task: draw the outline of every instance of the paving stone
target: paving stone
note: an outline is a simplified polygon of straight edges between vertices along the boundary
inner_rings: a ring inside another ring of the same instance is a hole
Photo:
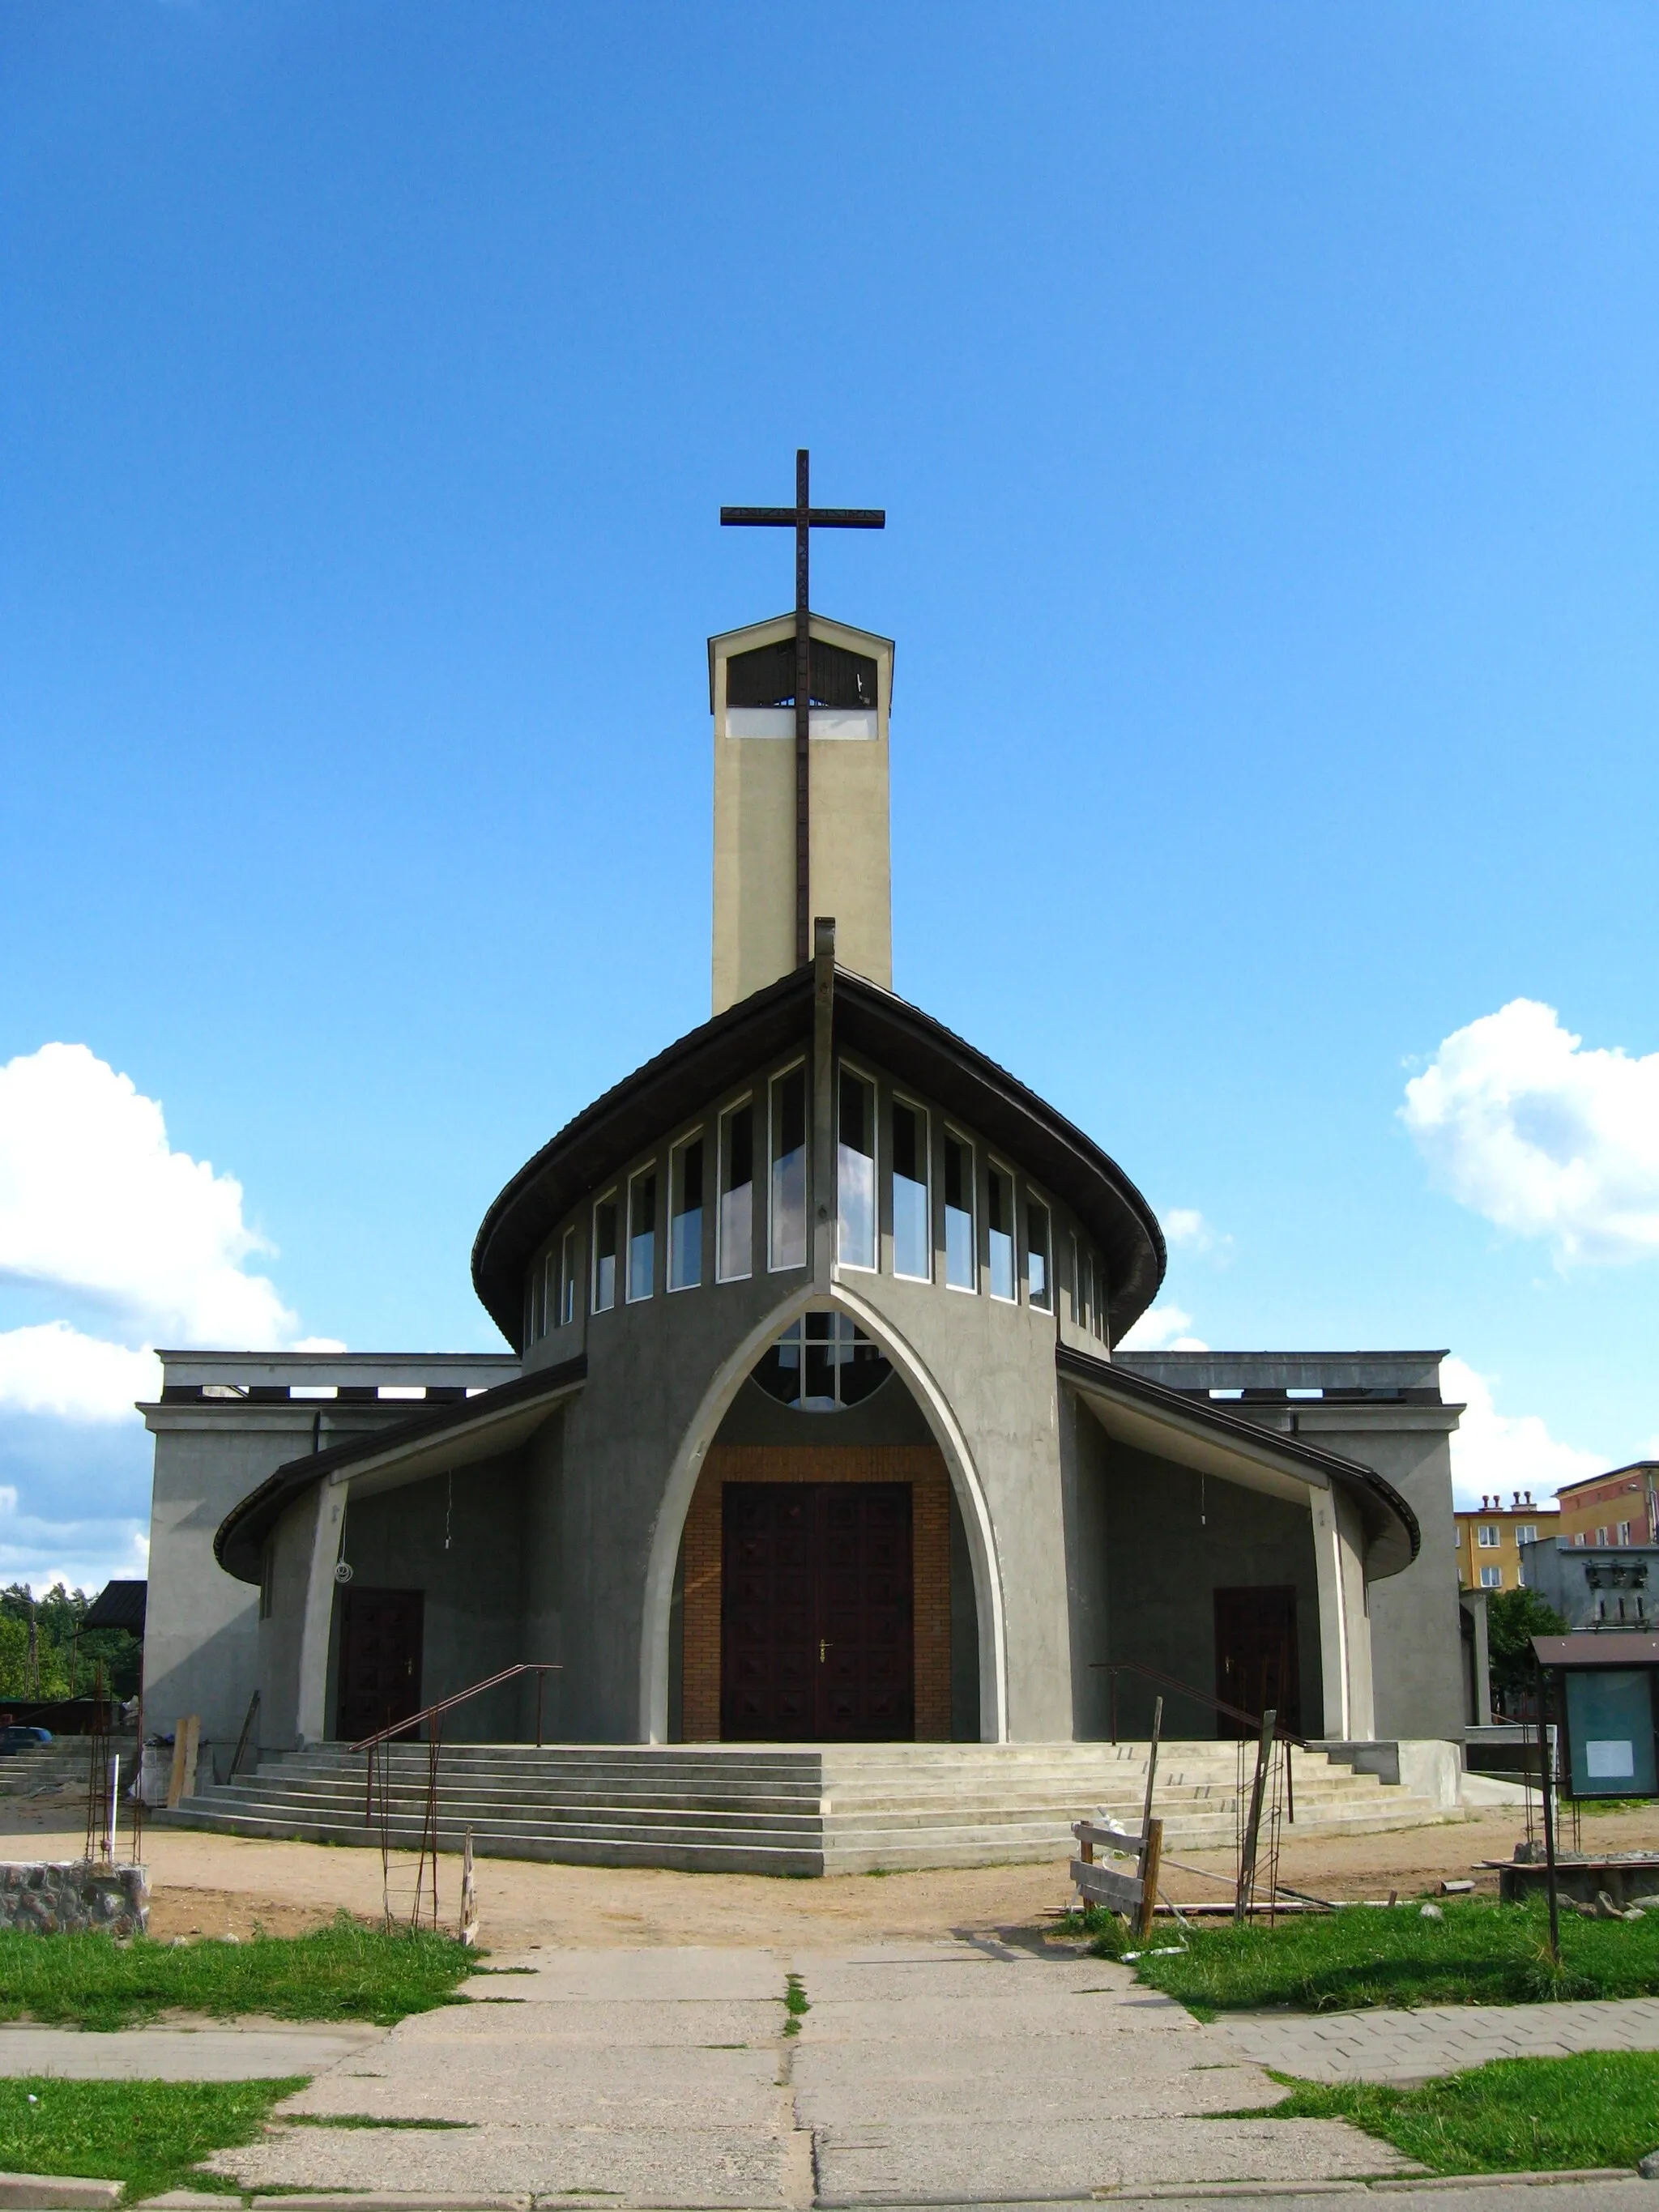
[[[28,2172],[0,2172],[0,2206],[13,2208],[41,2208],[41,2212],[49,2212],[49,2208],[83,2208],[85,2212],[97,2212],[119,2205],[122,2191],[121,2183],[88,2178],[33,2175]]]
[[[146,2027],[95,2033],[77,2029],[7,2025],[0,2027],[0,2077],[45,2075],[67,2079],[143,2079],[185,2081],[228,2081],[313,2075],[371,2051],[384,2040],[387,2032],[380,2027],[349,2026],[343,2028],[212,2027],[196,2029]]]
[[[1651,1999],[1556,2005],[1381,2009],[1368,2014],[1332,2014],[1314,2021],[1287,2020],[1278,2014],[1233,2014],[1222,2019],[1209,2033],[1224,2039],[1234,2051],[1263,2066],[1316,2080],[1421,2080],[1515,2056],[1559,2057],[1589,2050],[1659,2050],[1659,2004]]]
[[[786,1970],[779,1956],[771,1951],[686,1948],[636,1951],[620,1949],[591,1952],[532,1951],[500,1963],[529,1968],[528,1973],[482,1975],[463,1986],[470,1995],[512,1997],[527,2003],[557,2002],[574,1998],[613,2002],[632,2000],[654,2004],[678,1998],[694,2001],[781,1999]]]

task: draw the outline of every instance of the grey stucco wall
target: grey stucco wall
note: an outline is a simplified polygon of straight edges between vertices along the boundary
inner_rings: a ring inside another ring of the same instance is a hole
[[[950,1508],[951,1740],[971,1742],[981,1741],[981,1717],[979,1626],[971,1561],[959,1504],[952,1492]]]
[[[1109,1440],[1073,1391],[1063,1389],[1060,1395],[1060,1439],[1065,1492],[1066,1559],[1069,1608],[1073,1696],[1072,1735],[1079,1740],[1100,1740],[1109,1736],[1109,1683],[1093,1662],[1114,1656],[1111,1638],[1109,1488],[1107,1462]]]
[[[1655,1605],[1659,1602],[1659,1547],[1577,1547],[1551,1536],[1520,1547],[1521,1585],[1532,1589],[1566,1621],[1569,1630],[1603,1629],[1609,1626],[1650,1633],[1655,1625]]]
[[[301,1651],[313,1552],[319,1510],[325,1504],[324,1487],[320,1485],[299,1498],[273,1528],[267,1552],[270,1611],[258,1623],[258,1671],[261,1696],[258,1741],[264,1748],[293,1748],[297,1738]]]
[[[572,1734],[568,1717],[571,1693],[565,1677],[564,1610],[567,1576],[571,1567],[564,1537],[565,1414],[559,1411],[531,1437],[521,1455],[520,1614],[522,1658],[556,1665],[562,1671],[545,1676],[542,1688],[544,1730],[546,1741],[558,1741]],[[519,1692],[517,1733],[523,1737],[533,1737],[536,1689],[526,1680]]]
[[[352,1592],[374,1589],[420,1590],[423,1595],[420,1705],[434,1703],[532,1655],[523,1648],[521,1569],[525,1483],[520,1459],[487,1461],[348,1504],[343,1552],[353,1570]],[[518,1733],[522,1692],[518,1684],[507,1684],[457,1707],[442,1720],[446,1741],[487,1741],[511,1739]],[[330,1735],[337,1735],[340,1624],[347,1599],[336,1592],[325,1709]]]
[[[1302,1734],[1317,1736],[1324,1731],[1317,1582],[1311,1518],[1305,1508],[1141,1454],[1104,1435],[1085,1410],[1079,1408],[1080,1456],[1100,1494],[1099,1510],[1079,1517],[1079,1536],[1104,1526],[1106,1592],[1093,1611],[1108,1632],[1093,1657],[1137,1661],[1214,1696],[1216,1678],[1214,1592],[1218,1588],[1270,1585],[1295,1587]],[[1173,1737],[1208,1739],[1219,1734],[1217,1716],[1195,1701],[1164,1690],[1164,1731]],[[1078,1735],[1104,1738],[1109,1734],[1109,1693],[1104,1673],[1091,1669],[1086,1686],[1079,1682]],[[1119,1729],[1124,1736],[1145,1735],[1158,1688],[1119,1679]],[[1079,1571],[1099,1574],[1096,1562],[1082,1561]]]
[[[203,1421],[158,1430],[155,1438],[145,1645],[146,1725],[170,1731],[178,1719],[199,1715],[204,1744],[234,1743],[258,1676],[258,1592],[221,1570],[211,1549],[215,1531],[231,1508],[283,1462],[309,1447],[311,1410],[295,1409],[235,1432]]]
[[[1404,1425],[1413,1417],[1409,1408],[1385,1426],[1379,1421],[1342,1427],[1336,1413],[1301,1422],[1310,1440],[1371,1468],[1400,1491],[1416,1514],[1422,1536],[1419,1557],[1401,1573],[1366,1585],[1377,1738],[1462,1738],[1465,1724],[1449,1443],[1455,1417],[1421,1412],[1422,1426]]]
[[[282,1406],[225,1400],[186,1407],[156,1405],[144,1409],[155,1443],[144,1662],[146,1726],[167,1731],[185,1716],[200,1716],[203,1747],[222,1779],[264,1667],[258,1589],[223,1571],[213,1553],[213,1537],[228,1512],[279,1467],[313,1449],[385,1427],[408,1410],[400,1405],[344,1412],[296,1400]],[[272,1745],[290,1741],[274,1716],[270,1698],[261,1696],[260,1740]]]

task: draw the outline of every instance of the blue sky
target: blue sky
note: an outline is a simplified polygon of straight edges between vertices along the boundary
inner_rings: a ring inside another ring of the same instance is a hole
[[[148,1441],[125,1405],[146,1344],[328,1337],[364,1349],[494,1345],[466,1275],[471,1235],[495,1188],[574,1109],[708,1012],[710,848],[704,637],[788,604],[787,546],[716,527],[718,504],[787,498],[800,442],[825,501],[886,505],[890,527],[818,549],[815,603],[898,640],[893,733],[896,982],[1082,1122],[1180,1231],[1156,1333],[1223,1346],[1448,1346],[1474,1408],[1459,1467],[1465,1486],[1553,1480],[1641,1455],[1659,1435],[1659,1036],[1652,863],[1659,675],[1659,20],[1644,6],[451,7],[196,2],[0,17],[0,1578],[120,1565],[148,1513]]]

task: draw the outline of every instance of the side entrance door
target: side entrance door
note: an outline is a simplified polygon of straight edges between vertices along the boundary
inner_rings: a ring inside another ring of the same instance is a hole
[[[1297,1594],[1293,1586],[1247,1586],[1214,1589],[1217,1697],[1258,1717],[1271,1705],[1287,1729],[1300,1734],[1299,1673],[1296,1612]],[[1244,1734],[1243,1724],[1219,1715],[1217,1731],[1224,1736]]]
[[[911,1490],[908,1484],[726,1484],[723,1488],[721,1737],[737,1741],[876,1741],[914,1739],[915,1725]]]
[[[422,1591],[374,1589],[350,1585],[343,1593],[339,1647],[337,1735],[347,1742],[359,1741],[421,1710],[423,1595]]]

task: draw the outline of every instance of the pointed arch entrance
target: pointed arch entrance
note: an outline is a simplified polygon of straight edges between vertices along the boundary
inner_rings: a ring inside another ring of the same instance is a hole
[[[676,1573],[683,1541],[687,1541],[687,1590],[692,1592],[692,1546],[700,1532],[688,1522],[711,1454],[738,1449],[716,1441],[722,1423],[760,1357],[794,1319],[811,1310],[843,1312],[879,1349],[914,1403],[932,1443],[908,1447],[926,1455],[929,1470],[908,1467],[901,1479],[911,1486],[915,1515],[915,1477],[922,1474],[933,1558],[939,1554],[939,1522],[945,1522],[944,1546],[949,1547],[948,1516],[951,1498],[959,1515],[976,1616],[979,1735],[984,1741],[1006,1739],[1006,1650],[1002,1600],[993,1530],[980,1481],[963,1437],[939,1389],[914,1351],[878,1310],[838,1285],[827,1292],[805,1289],[781,1304],[736,1346],[717,1371],[674,1456],[654,1528],[647,1572],[641,1668],[641,1735],[647,1741],[667,1741]],[[715,1465],[710,1494],[723,1494],[737,1471],[731,1462]],[[803,1440],[801,1449],[814,1454],[842,1449]],[[937,1731],[938,1692],[932,1689],[933,1728]],[[854,1480],[878,1481],[873,1468]],[[710,1525],[699,1515],[705,1540]],[[718,1524],[723,1542],[724,1503]],[[948,1551],[945,1576],[948,1607]]]

